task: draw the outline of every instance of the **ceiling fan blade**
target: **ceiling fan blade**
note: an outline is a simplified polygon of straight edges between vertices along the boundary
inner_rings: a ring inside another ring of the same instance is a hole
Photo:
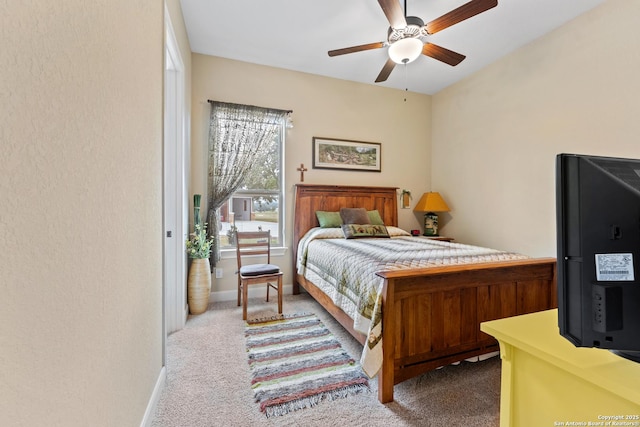
[[[362,45],[350,47],[339,49],[329,51],[328,54],[331,57],[346,54],[362,51],[380,48],[384,47],[384,42],[376,42],[378,43],[373,43]]]
[[[377,83],[386,81],[390,74],[393,70],[396,64],[393,60],[389,59],[388,59],[375,81]]]
[[[425,25],[428,34],[434,34],[453,25],[472,17],[497,6],[498,2],[497,0],[473,0],[439,17]]]
[[[400,4],[399,0],[378,0],[378,4],[379,3],[392,28],[396,29],[400,29],[405,28],[407,24],[405,16]]]
[[[423,47],[422,54],[428,56],[452,66],[456,66],[463,60],[467,57],[466,56],[434,44],[426,42]]]

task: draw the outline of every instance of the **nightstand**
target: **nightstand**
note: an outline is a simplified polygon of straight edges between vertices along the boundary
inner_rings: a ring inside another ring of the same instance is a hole
[[[454,238],[442,236],[423,236],[429,239],[435,240],[442,241],[450,242],[454,240]]]

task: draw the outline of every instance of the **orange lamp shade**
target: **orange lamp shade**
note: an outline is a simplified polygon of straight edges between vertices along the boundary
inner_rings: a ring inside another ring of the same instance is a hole
[[[422,196],[414,208],[414,211],[421,212],[449,212],[450,210],[448,206],[444,200],[438,192],[425,192]]]

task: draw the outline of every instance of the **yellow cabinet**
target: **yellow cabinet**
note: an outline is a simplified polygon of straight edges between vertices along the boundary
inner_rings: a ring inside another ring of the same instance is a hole
[[[578,348],[559,335],[557,323],[557,309],[481,323],[481,330],[499,340],[502,363],[500,416],[500,427],[591,426],[640,426],[640,363],[627,360],[602,349]]]

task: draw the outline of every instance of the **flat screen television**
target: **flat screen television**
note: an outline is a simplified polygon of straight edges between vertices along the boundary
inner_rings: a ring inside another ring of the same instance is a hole
[[[590,347],[607,349],[623,357],[640,362],[640,244],[640,160],[572,154],[559,154],[556,159],[556,182],[558,321],[560,334],[578,347]]]

